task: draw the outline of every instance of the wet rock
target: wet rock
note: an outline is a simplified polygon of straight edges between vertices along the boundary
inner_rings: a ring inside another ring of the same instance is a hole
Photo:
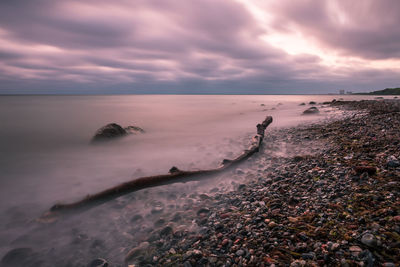
[[[398,160],[389,160],[387,163],[387,167],[391,168],[395,168],[400,167],[400,161]]]
[[[150,245],[149,242],[143,242],[138,246],[136,247],[131,249],[127,254],[125,257],[125,262],[128,262],[133,259],[144,253],[149,246]]]
[[[356,173],[360,174],[365,173],[369,173],[367,174],[371,175],[375,174],[377,170],[376,167],[372,166],[369,166],[362,165],[358,166],[355,166],[354,169]]]
[[[38,258],[36,254],[31,248],[16,248],[11,250],[5,254],[1,261],[1,266],[8,267],[8,266],[12,267],[17,266],[24,266],[30,267],[37,266],[41,266],[41,262]]]
[[[92,137],[92,142],[96,142],[101,141],[114,139],[118,137],[121,137],[127,134],[126,130],[119,125],[115,123],[111,123],[104,126],[97,130],[93,138]]]
[[[374,247],[377,245],[377,241],[376,237],[373,234],[367,233],[363,235],[361,239],[361,243],[370,247]]]
[[[159,218],[161,219],[158,219],[155,223],[154,221],[154,226],[157,227],[159,227],[165,224],[166,223],[165,219]]]
[[[168,226],[164,227],[160,232],[160,236],[165,236],[170,235],[174,232],[173,231],[172,227]]]
[[[141,215],[137,214],[138,215],[134,215],[131,219],[130,221],[133,223],[134,222],[139,221],[137,220],[142,220],[143,218]]]
[[[210,209],[206,208],[202,208],[197,211],[197,215],[204,215],[209,213],[210,211]]]
[[[303,110],[303,114],[309,115],[313,114],[317,114],[319,113],[319,109],[316,107],[311,107],[306,110],[304,112]]]
[[[364,262],[367,267],[371,267],[375,266],[375,259],[372,253],[368,250],[364,250],[361,254],[360,252],[359,258],[361,258],[363,262]]]
[[[101,258],[98,258],[92,261],[88,264],[88,267],[107,267],[109,266],[107,261],[106,260]]]
[[[302,253],[301,256],[304,260],[313,260],[315,258],[315,254],[314,252],[311,252],[307,253]]]
[[[141,128],[137,126],[128,126],[123,129],[127,132],[126,133],[132,134],[145,133],[145,131]]]
[[[119,125],[115,123],[111,123],[104,126],[97,130],[91,141],[92,143],[96,143],[100,141],[106,141],[111,140],[130,134],[144,133],[144,130],[139,127],[135,126],[129,126],[124,128]]]
[[[245,254],[244,250],[240,249],[238,250],[237,250],[235,254],[238,256],[243,256]]]
[[[349,250],[353,255],[358,256],[360,252],[361,254],[362,250],[360,247],[356,246],[350,246]]]

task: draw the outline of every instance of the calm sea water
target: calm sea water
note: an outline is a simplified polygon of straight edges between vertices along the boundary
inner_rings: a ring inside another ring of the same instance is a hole
[[[31,223],[34,219],[56,202],[77,200],[83,196],[140,176],[166,173],[172,165],[187,170],[216,167],[223,158],[231,158],[240,153],[246,146],[250,136],[255,133],[255,125],[260,122],[269,114],[275,118],[271,128],[286,127],[323,119],[336,114],[330,107],[322,108],[320,115],[306,116],[301,115],[302,111],[309,107],[308,102],[313,101],[319,103],[337,98],[352,99],[374,98],[366,96],[340,96],[318,95],[307,96],[289,95],[230,95],[226,96],[204,95],[199,96],[177,95],[123,95],[121,96],[0,96],[0,120],[1,124],[0,139],[0,216],[1,220],[0,233],[0,258],[10,248],[17,246],[19,236],[41,235]],[[94,147],[88,143],[97,129],[113,121],[123,126],[134,125],[145,129],[145,134],[126,137]],[[83,224],[78,219],[74,223],[85,229],[90,228],[92,224]],[[38,242],[38,237],[24,240],[26,244]],[[52,239],[47,232],[48,236],[42,234],[42,241]],[[48,246],[67,246],[62,242]],[[307,106],[299,106],[304,101]],[[95,226],[92,233],[96,235]]]

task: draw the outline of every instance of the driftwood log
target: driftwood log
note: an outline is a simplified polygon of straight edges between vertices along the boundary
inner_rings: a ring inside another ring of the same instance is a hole
[[[263,140],[265,130],[273,120],[271,116],[267,116],[263,122],[257,125],[257,134],[253,137],[251,145],[248,150],[245,150],[241,155],[236,158],[231,160],[225,159],[222,162],[220,167],[206,170],[190,171],[184,171],[180,170],[176,167],[172,167],[169,171],[169,174],[143,177],[127,182],[95,194],[86,196],[84,199],[73,203],[65,204],[57,204],[52,207],[47,215],[54,215],[54,213],[82,210],[86,210],[114,199],[126,194],[146,188],[169,184],[179,182],[183,182],[200,180],[202,177],[216,174],[231,168],[253,155],[254,153],[258,152]]]

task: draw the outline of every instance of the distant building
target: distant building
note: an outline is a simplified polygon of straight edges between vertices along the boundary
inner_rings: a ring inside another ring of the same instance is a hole
[[[353,94],[352,91],[347,91],[346,94]]]
[[[339,93],[340,95],[344,95],[345,94],[345,90],[340,90]]]

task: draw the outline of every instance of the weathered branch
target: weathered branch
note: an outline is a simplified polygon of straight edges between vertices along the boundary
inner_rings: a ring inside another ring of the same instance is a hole
[[[267,116],[265,120],[260,124],[257,125],[257,134],[253,137],[251,146],[235,159],[230,160],[224,159],[220,167],[212,169],[195,171],[182,171],[175,167],[170,168],[169,174],[144,177],[133,180],[92,195],[89,195],[83,199],[77,202],[68,204],[56,204],[49,210],[52,212],[60,212],[76,210],[85,210],[104,203],[108,201],[119,197],[128,193],[151,187],[179,182],[185,182],[199,180],[203,177],[219,173],[233,167],[248,158],[255,153],[259,151],[264,135],[265,130],[272,121],[272,116]]]

